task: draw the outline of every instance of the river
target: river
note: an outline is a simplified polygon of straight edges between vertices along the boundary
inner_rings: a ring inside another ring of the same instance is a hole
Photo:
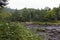
[[[26,25],[26,27],[30,29],[32,32],[36,32],[37,34],[42,35],[44,36],[44,40],[60,40],[59,37],[60,39],[60,26],[56,26],[52,25],[51,26],[43,25]],[[45,30],[47,32],[40,32],[39,30],[37,33],[35,29],[38,28],[48,29],[47,31]]]

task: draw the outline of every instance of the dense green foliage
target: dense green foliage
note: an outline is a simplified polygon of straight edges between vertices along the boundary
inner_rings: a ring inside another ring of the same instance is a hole
[[[22,25],[19,24],[21,23],[14,23],[16,22],[12,23],[14,22],[8,23],[4,22],[0,22],[0,40],[40,40],[40,38],[35,34],[34,34],[29,30]]]
[[[5,8],[1,10],[0,11],[0,19],[4,20],[5,21],[15,21],[24,22],[37,21],[55,21],[60,20],[60,6],[58,7],[54,7],[56,8],[51,9],[47,7],[44,9],[40,9],[42,10],[38,9],[29,8],[19,9],[21,10],[13,9]],[[5,12],[2,12],[3,11]]]

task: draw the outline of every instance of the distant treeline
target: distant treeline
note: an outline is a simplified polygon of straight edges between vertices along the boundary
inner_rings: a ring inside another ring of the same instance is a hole
[[[7,22],[11,21],[15,21],[24,22],[37,21],[56,21],[60,20],[60,5],[59,7],[55,7],[52,9],[48,7],[47,7],[43,9],[39,9],[29,8],[24,8],[19,10],[15,9],[6,8],[2,9],[1,7],[0,12],[0,20],[5,21],[9,21]]]

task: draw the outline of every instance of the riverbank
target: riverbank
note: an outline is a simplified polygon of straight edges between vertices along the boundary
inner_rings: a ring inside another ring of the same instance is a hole
[[[25,22],[25,24],[30,25],[42,25],[53,26],[60,26],[60,21],[56,21],[58,22]]]

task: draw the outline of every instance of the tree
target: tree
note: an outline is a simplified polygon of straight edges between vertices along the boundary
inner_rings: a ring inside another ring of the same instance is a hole
[[[55,21],[59,20],[58,19],[59,8],[53,8],[53,11],[55,15]]]
[[[3,7],[7,5],[7,0],[0,0],[0,7]]]
[[[55,15],[52,10],[49,10],[49,12],[48,10],[44,16],[45,20],[49,21],[53,21],[55,16]]]

